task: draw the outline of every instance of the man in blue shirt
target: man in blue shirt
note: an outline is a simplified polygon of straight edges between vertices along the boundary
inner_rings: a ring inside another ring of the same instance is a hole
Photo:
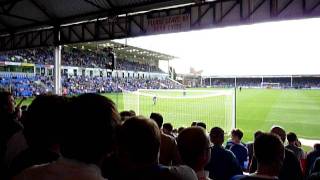
[[[235,129],[232,135],[232,141],[233,143],[230,148],[230,152],[231,150],[235,155],[242,169],[244,170],[246,169],[245,165],[245,161],[247,161],[248,155],[248,151],[246,147],[246,146],[241,143],[241,140],[243,136],[243,132],[239,129]]]
[[[211,158],[208,164],[205,168],[205,170],[209,171],[209,176],[211,179],[220,180],[228,180],[235,175],[242,175],[243,173],[239,164],[234,154],[230,151],[225,149],[222,145],[224,141],[224,132],[221,128],[217,127],[215,127],[211,129],[210,134],[210,138],[211,142],[215,145],[211,148]]]

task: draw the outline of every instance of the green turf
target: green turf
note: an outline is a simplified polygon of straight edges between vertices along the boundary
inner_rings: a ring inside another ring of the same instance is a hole
[[[208,127],[212,127],[217,125],[221,125],[224,129],[231,129],[231,122],[226,124],[225,117],[228,114],[231,120],[232,111],[231,100],[231,96],[229,96],[230,100],[225,102],[226,96],[213,96],[221,91],[216,90],[206,91],[207,92],[199,91],[188,91],[185,97],[182,92],[178,92],[169,90],[165,91],[151,91],[147,90],[146,92],[141,92],[144,94],[139,96],[130,94],[124,94],[124,99],[125,109],[131,109],[137,111],[140,115],[149,116],[153,112],[159,112],[163,115],[165,122],[171,122],[174,127],[178,127],[182,126],[186,127],[190,125],[193,121],[202,121],[206,123]],[[154,105],[153,98],[156,94],[158,100]],[[226,103],[231,103],[226,109]],[[225,127],[225,124],[230,125]],[[138,105],[139,107],[139,113],[138,110]],[[226,113],[225,109],[228,111]]]
[[[297,133],[299,137],[310,139],[320,139],[320,90],[287,90],[265,89],[243,89],[241,92],[237,91],[237,127],[244,131],[244,141],[252,140],[253,133],[258,130],[268,131],[272,125],[279,125],[285,128],[288,132],[292,131]],[[221,112],[217,106],[214,114],[207,113],[209,108],[212,109],[211,104],[217,104],[214,99],[207,99],[201,104],[196,101],[191,99],[185,100],[178,100],[162,101],[158,100],[157,104],[154,107],[151,96],[140,100],[140,113],[148,116],[150,111],[157,111],[164,114],[166,123],[169,118],[176,128],[182,126],[188,126],[192,120],[203,120],[207,122],[209,121],[208,126],[209,130],[214,123],[209,123],[215,121]],[[119,111],[124,110],[123,94],[111,94],[105,94],[117,103]],[[23,104],[28,104],[33,100],[29,99]],[[175,115],[176,114],[184,111],[183,115],[179,116]]]
[[[245,139],[252,139],[252,134],[257,130],[269,130],[272,125],[279,125],[285,128],[287,132],[292,131],[298,134],[299,137],[311,139],[320,139],[319,133],[320,127],[320,90],[288,90],[252,89],[247,89],[237,94],[237,126],[245,131]]]

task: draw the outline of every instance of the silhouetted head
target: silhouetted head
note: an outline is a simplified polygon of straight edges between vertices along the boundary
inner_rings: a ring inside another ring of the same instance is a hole
[[[206,129],[206,124],[203,122],[198,122],[196,126],[202,127],[202,128]]]
[[[240,142],[243,136],[243,132],[239,129],[234,129],[234,131],[233,129],[231,133],[232,139],[233,141],[237,143],[241,143]]]
[[[163,116],[159,113],[151,113],[150,118],[150,119],[154,120],[160,129],[161,129],[163,122]]]
[[[255,132],[254,135],[254,139],[255,139],[264,132],[261,131],[259,130]]]
[[[286,138],[286,133],[284,129],[278,126],[273,126],[275,127],[272,127],[270,132],[279,136],[283,143],[285,142]]]
[[[200,127],[191,127],[185,129],[179,134],[177,139],[178,149],[181,156],[182,161],[187,165],[194,169],[196,171],[203,170],[203,169],[210,159],[211,156],[210,143],[209,139],[204,129]]]
[[[15,103],[13,95],[9,92],[5,91],[0,91],[0,113],[8,113],[10,114],[14,112],[15,110]]]
[[[48,148],[52,145],[61,143],[61,138],[63,138],[61,134],[62,128],[65,124],[63,123],[67,120],[65,117],[69,110],[67,102],[67,98],[55,95],[40,95],[35,98],[32,102],[28,108],[27,112],[25,114],[23,122],[24,124],[24,134],[28,144],[31,147]]]
[[[195,121],[194,120],[191,124],[191,127],[196,126],[197,126],[197,122]]]
[[[140,116],[136,116],[126,120],[119,130],[118,139],[119,150],[120,158],[123,158],[125,162],[139,166],[140,165],[149,165],[158,164],[158,157],[160,145],[160,131],[157,125],[153,120]]]
[[[136,113],[132,113],[131,111],[124,111],[120,112],[121,121],[123,122],[128,119],[136,115],[134,114]]]
[[[256,157],[258,165],[258,171],[259,173],[259,168],[269,169],[269,175],[273,176],[277,176],[279,173],[283,163],[284,157],[285,152],[283,144],[281,140],[277,135],[270,133],[264,133],[257,137],[257,138],[254,143],[254,156]]]
[[[219,127],[215,127],[211,129],[210,134],[210,138],[211,142],[215,145],[222,145],[224,141],[224,133],[223,129],[222,129]]]
[[[164,123],[163,125],[163,129],[162,127],[164,133],[167,134],[171,135],[173,130],[173,127],[171,123]]]
[[[295,133],[291,132],[290,131],[287,135],[287,139],[289,143],[293,143],[297,141],[298,139]]]
[[[70,115],[68,119],[65,119],[66,124],[65,128],[63,141],[61,149],[63,156],[83,162],[97,164],[105,155],[110,153],[113,151],[116,128],[118,127],[120,119],[118,112],[114,103],[109,99],[103,96],[96,94],[84,94],[72,99]]]

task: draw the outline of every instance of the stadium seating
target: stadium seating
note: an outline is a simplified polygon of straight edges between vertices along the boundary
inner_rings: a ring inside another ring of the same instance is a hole
[[[94,77],[74,76],[70,77],[62,76],[63,95],[73,95],[85,93],[106,93],[128,91],[134,91],[138,89],[180,89],[184,87],[169,79],[164,80],[156,79],[145,79],[123,78],[119,79],[103,77]],[[18,97],[23,96],[33,96],[53,91],[53,81],[52,77],[37,76],[33,77],[0,76],[0,88],[9,90],[14,93],[14,95]]]
[[[63,49],[62,54],[62,65],[68,66],[87,67],[94,68],[98,67],[100,68],[104,68],[108,62],[108,58],[106,53],[102,50],[97,50],[95,51],[79,49],[72,48],[70,49]],[[20,62],[27,63],[31,63],[45,65],[51,64],[52,65],[54,64],[54,60],[53,49],[49,48],[39,48],[35,49],[30,49],[18,50],[6,52],[0,54],[0,61]],[[145,64],[135,63],[125,59],[117,59],[116,68],[122,70],[138,71],[147,72],[164,72],[156,66],[152,66]]]

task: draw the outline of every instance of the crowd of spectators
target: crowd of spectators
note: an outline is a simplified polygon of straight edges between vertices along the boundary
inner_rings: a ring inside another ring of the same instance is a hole
[[[69,48],[67,49],[63,48],[62,53],[62,65],[67,66],[85,67],[92,68],[106,68],[106,66],[111,60],[108,55],[108,54],[104,49],[92,50],[83,49],[75,48]],[[54,56],[52,48],[37,48],[35,49],[27,49],[4,52],[0,54],[0,61],[20,62],[27,63],[32,63],[40,65],[54,65]],[[154,65],[144,64],[139,63],[130,61],[126,59],[116,59],[116,69],[123,70],[131,71],[154,72],[164,72],[160,68]]]
[[[127,78],[96,77],[82,76],[63,76],[62,79],[63,95],[73,95],[85,93],[106,93],[128,91],[135,91],[138,89],[179,89],[183,88],[183,86],[169,79],[149,79]],[[0,88],[10,90],[14,95],[19,97],[24,96],[34,96],[45,93],[52,92],[54,87],[52,77],[48,76],[37,76],[35,77],[0,77]]]
[[[241,140],[243,133],[240,129],[234,129],[231,134],[231,138],[225,143],[225,131],[219,127],[213,127],[208,134],[206,130],[206,124],[202,122],[192,123],[191,127],[182,127],[175,131],[170,123],[163,123],[165,120],[160,113],[152,113],[149,118],[136,115],[134,111],[126,111],[119,113],[114,103],[106,97],[92,93],[88,93],[73,97],[69,97],[53,95],[38,95],[22,113],[20,104],[15,106],[12,94],[5,92],[0,92],[0,178],[5,180],[9,179],[18,180],[49,180],[54,179],[69,180],[73,179],[86,180],[100,180],[104,179],[117,180],[129,179],[136,180],[230,180],[305,180],[320,179],[320,144],[315,144],[313,152],[305,153],[302,149],[297,136],[292,132],[286,133],[284,129],[278,126],[273,126],[269,132],[257,132],[253,143],[244,144]],[[246,164],[247,158],[252,162]],[[286,139],[289,144],[285,146]]]

